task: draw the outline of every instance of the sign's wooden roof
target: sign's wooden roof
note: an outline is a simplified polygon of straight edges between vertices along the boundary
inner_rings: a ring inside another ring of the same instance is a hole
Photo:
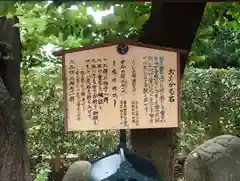
[[[122,43],[129,45],[137,46],[140,47],[151,48],[165,50],[167,51],[178,52],[182,54],[188,54],[188,52],[187,50],[171,48],[167,47],[162,47],[154,45],[144,44],[140,42],[136,42],[127,40],[126,41],[122,40],[123,41],[116,41],[100,44],[93,45],[89,45],[82,47],[72,48],[64,50],[57,51],[52,54],[56,56],[61,56],[65,54],[66,53],[71,53],[86,50],[97,48],[106,47],[119,44]]]

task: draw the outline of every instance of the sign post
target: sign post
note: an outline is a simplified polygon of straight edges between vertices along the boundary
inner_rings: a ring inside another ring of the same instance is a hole
[[[97,130],[120,129],[166,128],[175,128],[179,126],[179,86],[180,82],[179,65],[179,51],[171,49],[151,46],[138,43],[118,44],[109,44],[96,45],[57,52],[54,55],[61,55],[63,59],[63,69],[65,102],[65,123],[66,131],[82,131]]]

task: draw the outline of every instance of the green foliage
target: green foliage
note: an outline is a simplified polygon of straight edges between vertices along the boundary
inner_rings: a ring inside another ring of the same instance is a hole
[[[32,156],[41,155],[45,158],[57,154],[55,153],[68,154],[72,153],[75,154],[87,154],[90,159],[112,148],[112,143],[116,138],[111,136],[116,134],[116,132],[110,131],[95,133],[79,133],[65,134],[63,120],[63,99],[61,77],[60,70],[61,70],[60,66],[52,66],[50,65],[46,68],[39,67],[38,69],[29,70],[27,74],[23,74],[22,77],[24,115],[25,119],[29,126],[28,131],[29,145],[30,145],[29,149],[32,155]],[[101,146],[95,146],[100,143],[105,148],[101,149]]]
[[[36,179],[39,181],[45,176],[43,170],[46,170],[46,166],[53,157],[59,154],[64,158],[69,154],[73,154],[79,157],[91,160],[110,151],[115,147],[117,136],[117,132],[113,131],[107,131],[88,133],[89,132],[75,133],[65,133],[64,128],[62,83],[61,76],[61,67],[58,65],[54,65],[49,64],[48,67],[41,68],[41,67],[30,69],[26,72],[22,74],[21,78],[23,91],[23,96],[22,100],[24,117],[28,126],[28,147],[31,160],[39,160],[40,163],[39,170],[35,171]]]
[[[59,6],[58,7],[51,4],[44,3],[38,4],[32,4],[27,3],[19,5],[18,4],[17,13],[21,22],[17,26],[22,28],[22,38],[24,50],[24,55],[31,55],[37,51],[39,51],[39,48],[51,42],[52,44],[57,46],[61,48],[68,48],[72,46],[90,44],[96,42],[95,37],[96,37],[93,33],[97,27],[95,22],[92,16],[87,14],[86,7],[83,3],[75,5],[77,8],[71,9],[65,5]],[[28,10],[28,6],[33,6],[32,8]],[[74,44],[69,42],[73,42],[75,40]],[[26,10],[29,12],[26,14]]]
[[[206,7],[204,16],[199,28],[197,35],[193,44],[192,49],[190,55],[190,65],[201,68],[210,68],[208,67],[217,68],[226,68],[231,67],[240,68],[240,54],[239,50],[240,46],[239,42],[240,36],[240,15],[239,11],[240,7],[239,3],[228,2],[230,3],[208,3],[207,7]]]
[[[211,137],[226,133],[240,136],[240,72],[236,70],[232,69],[227,70],[223,69],[210,69],[206,70],[200,69],[191,69],[186,71],[184,80],[182,84],[181,95],[181,113],[182,121],[181,126],[182,130],[179,134],[181,142],[181,151],[185,151],[187,152],[191,151],[193,147],[210,137]]]
[[[41,163],[37,165],[36,166],[36,176],[34,180],[35,181],[48,181],[48,175],[51,171],[50,167],[48,163],[42,162],[44,163]]]
[[[52,3],[46,2],[41,3],[17,3],[15,4],[11,3],[10,5],[4,4],[1,5],[3,10],[0,9],[0,15],[5,15],[9,14],[18,16],[21,22],[15,26],[22,28],[21,29],[22,33],[23,53],[25,61],[32,61],[33,55],[37,53],[42,46],[48,44],[49,42],[59,48],[68,48],[98,43],[103,41],[105,37],[109,38],[116,37],[135,37],[140,30],[142,25],[149,17],[150,3],[125,3],[121,4],[109,3],[102,3],[98,4],[94,3],[75,3],[73,8],[73,4],[65,3],[58,6]],[[102,23],[97,23],[92,15],[87,12],[87,7],[91,6],[95,10],[107,10],[112,7],[114,10],[113,14],[110,14],[102,18]],[[8,11],[11,8],[15,8],[15,11]],[[39,61],[38,65],[42,63]],[[28,63],[29,66],[33,64]],[[36,67],[36,64],[32,65]]]
[[[79,156],[91,159],[99,156],[115,148],[117,141],[117,133],[114,131],[108,131],[88,133],[80,133],[68,134],[64,133],[62,87],[61,74],[61,70],[60,66],[50,66],[49,64],[48,68],[29,69],[28,73],[22,76],[23,98],[23,104],[24,108],[23,112],[28,125],[28,143],[31,157],[42,156],[42,160],[45,164],[47,158],[51,158],[58,153],[64,156],[67,154],[75,154]],[[182,112],[181,131],[179,134],[179,151],[189,153],[196,145],[201,143],[208,138],[218,134],[227,133],[240,135],[240,83],[240,72],[232,69],[228,70],[214,69],[210,70],[194,69],[190,69],[186,71],[184,80],[182,86],[181,102]]]
[[[226,68],[231,67],[240,68],[240,52],[239,50],[240,46],[239,42],[240,36],[240,29],[238,30],[234,30],[225,28],[223,29],[219,29],[215,30],[215,34],[213,38],[212,39],[211,43],[207,43],[203,46],[205,46],[203,50],[206,54],[207,55],[205,59],[200,59],[193,62],[191,63],[196,67],[203,68],[207,68],[211,67],[216,68]],[[211,39],[211,37],[208,38]]]
[[[15,14],[20,18],[20,22],[17,26],[21,27],[22,31],[23,53],[25,61],[32,61],[32,56],[40,50],[38,49],[49,42],[59,48],[68,48],[98,43],[103,41],[105,37],[112,38],[130,37],[135,38],[141,30],[141,26],[145,23],[149,16],[149,12],[151,7],[151,3],[121,3],[117,4],[112,2],[102,2],[96,3],[92,2],[78,3],[68,3],[56,4],[47,2],[37,3],[1,3],[0,10],[0,15],[7,15],[10,17]],[[235,2],[223,3],[208,3],[205,13],[190,54],[190,65],[195,67],[214,68],[224,68],[231,67],[240,68],[239,50],[240,24],[240,4]],[[113,14],[106,15],[102,19],[102,23],[97,23],[92,15],[87,12],[87,7],[92,7],[93,10],[98,11],[113,9]],[[42,63],[38,61],[38,65]],[[36,61],[33,65],[35,67]],[[33,64],[28,63],[29,66]]]

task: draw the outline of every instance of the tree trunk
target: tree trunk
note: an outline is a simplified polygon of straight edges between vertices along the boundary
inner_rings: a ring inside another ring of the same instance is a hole
[[[140,42],[156,45],[175,48],[184,49],[189,51],[191,47],[194,38],[202,17],[205,7],[205,3],[164,3],[158,0],[153,0],[151,14],[149,19],[146,23],[143,28],[143,34],[139,38]],[[152,158],[161,176],[164,181],[173,181],[174,161],[174,153],[176,145],[176,129],[165,128],[163,129],[153,129],[131,130],[131,140],[132,146],[134,151],[141,155],[147,156]],[[180,68],[181,78],[183,77],[184,69],[186,65],[187,59],[187,55],[181,55],[180,60],[181,58]]]
[[[25,136],[25,128],[23,119],[21,113],[21,100],[20,77],[21,47],[19,29],[12,26],[19,21],[17,18],[10,19],[6,19],[6,17],[1,17],[0,20],[0,146],[1,144],[0,153],[0,181],[31,181],[28,156],[26,145]]]

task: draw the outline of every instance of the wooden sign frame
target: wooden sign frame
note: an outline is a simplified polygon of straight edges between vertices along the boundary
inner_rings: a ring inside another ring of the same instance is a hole
[[[166,128],[161,126],[153,127],[138,127],[128,126],[110,127],[106,128],[106,127],[102,128],[92,127],[89,129],[85,127],[82,129],[70,127],[69,129],[68,118],[69,114],[68,107],[67,91],[68,91],[67,81],[65,69],[66,70],[65,64],[66,66],[66,57],[65,59],[66,54],[69,54],[82,51],[108,47],[120,45],[134,46],[136,47],[149,48],[155,50],[159,50],[176,53],[177,57],[177,83],[176,87],[177,93],[177,98],[178,105],[177,112],[172,114],[177,114],[177,123],[175,126],[171,126],[172,127],[177,127],[179,126],[180,112],[180,64],[180,54],[187,54],[188,52],[184,50],[170,48],[155,46],[144,44],[139,42],[131,41],[125,41],[122,41],[105,43],[97,45],[93,45],[76,48],[69,49],[56,52],[52,53],[56,56],[62,56],[62,67],[63,77],[64,97],[65,101],[64,102],[64,108],[65,106],[64,113],[65,117],[64,119],[65,127],[65,131],[93,131],[111,129],[135,129],[156,128]],[[170,127],[170,126],[166,126],[166,127]]]

